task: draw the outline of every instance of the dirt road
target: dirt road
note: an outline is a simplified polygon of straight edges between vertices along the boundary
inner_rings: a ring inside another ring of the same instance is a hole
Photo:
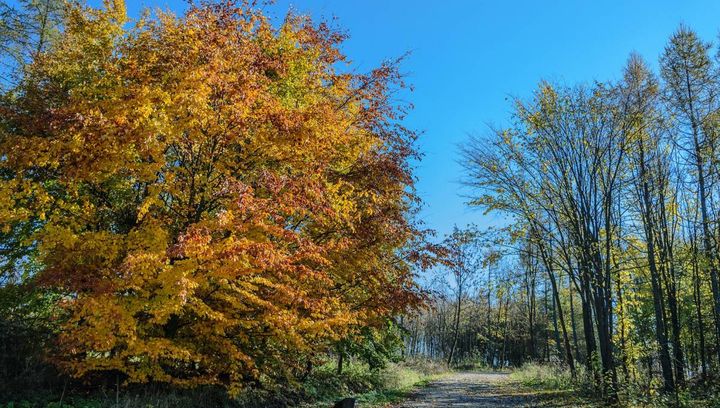
[[[533,403],[533,396],[515,389],[507,381],[508,374],[496,373],[466,372],[458,372],[431,383],[427,386],[415,392],[409,399],[397,406],[399,408],[429,408],[464,407],[482,408],[517,407],[529,407],[538,406]]]

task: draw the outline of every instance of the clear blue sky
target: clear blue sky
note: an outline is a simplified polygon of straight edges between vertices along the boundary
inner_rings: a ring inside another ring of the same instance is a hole
[[[482,226],[493,222],[491,217],[467,208],[459,183],[462,173],[458,162],[458,147],[470,133],[487,133],[487,124],[500,125],[506,124],[511,107],[507,96],[527,97],[541,79],[569,83],[617,79],[630,52],[637,51],[653,66],[657,66],[657,59],[670,35],[681,22],[695,29],[706,41],[717,43],[720,26],[720,1],[635,1],[547,1],[461,0],[454,1],[396,0],[281,0],[268,8],[275,16],[282,16],[290,8],[317,18],[337,17],[339,25],[347,30],[351,36],[343,48],[357,69],[368,70],[384,60],[413,51],[403,67],[416,91],[408,97],[416,107],[407,120],[408,125],[424,133],[418,145],[425,156],[417,169],[418,191],[425,203],[421,216],[427,225],[442,234],[450,231],[455,223],[461,226],[472,222]],[[128,1],[130,15],[136,16],[143,6],[157,6],[180,11],[185,2],[168,0]]]

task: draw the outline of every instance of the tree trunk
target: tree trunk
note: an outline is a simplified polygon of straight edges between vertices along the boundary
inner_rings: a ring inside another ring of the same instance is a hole
[[[639,162],[642,202],[643,223],[645,232],[647,256],[652,288],[655,324],[656,339],[660,348],[660,360],[663,378],[663,388],[665,392],[674,392],[675,386],[674,382],[664,319],[664,312],[662,302],[662,291],[660,287],[658,268],[656,264],[655,241],[655,228],[653,216],[651,212],[652,203],[647,179],[645,158],[642,140],[639,144]]]
[[[553,313],[555,328],[555,333],[557,345],[561,355],[563,354],[561,348],[558,332],[558,324],[557,319],[559,319],[559,323],[561,327],[563,340],[562,341],[562,347],[564,350],[564,360],[570,369],[572,378],[575,378],[576,374],[575,366],[565,322],[563,310],[560,301],[560,297],[557,282],[552,263],[551,254],[547,251],[543,242],[539,242],[538,245],[543,262],[551,284],[553,300]],[[534,229],[535,234],[538,239],[542,239],[538,235],[538,230]],[[557,309],[557,316],[555,312]]]
[[[452,343],[450,351],[448,356],[447,363],[448,366],[451,366],[453,361],[454,356],[457,345],[459,331],[460,315],[461,307],[462,291],[460,287],[458,290],[458,295],[456,300],[456,304],[454,320],[454,329]]]
[[[337,367],[336,372],[338,376],[342,374],[343,370],[344,358],[344,352],[342,346],[338,345],[337,348],[338,358],[337,363]]]
[[[699,274],[699,269],[697,255],[697,245],[694,236],[693,239],[692,249],[693,259],[692,267],[693,269],[693,279],[694,283],[693,292],[696,313],[698,324],[699,346],[699,352],[701,363],[702,377],[707,378],[707,359],[705,351],[705,329],[701,304],[701,284]]]
[[[720,362],[720,285],[718,281],[718,275],[716,267],[716,256],[713,252],[709,226],[709,219],[707,207],[707,198],[706,191],[703,155],[699,140],[699,125],[695,116],[692,96],[691,91],[689,73],[686,71],[686,80],[689,96],[688,100],[690,112],[690,116],[694,147],[695,163],[698,174],[699,199],[701,212],[701,221],[703,232],[703,247],[705,260],[710,263],[710,268],[711,286],[713,298],[715,330],[716,336],[716,351]]]

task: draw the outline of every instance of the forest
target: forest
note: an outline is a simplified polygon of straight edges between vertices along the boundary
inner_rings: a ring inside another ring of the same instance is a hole
[[[509,222],[502,228],[457,230],[445,240],[450,256],[449,273],[443,271],[437,282],[437,307],[411,322],[408,352],[446,359],[449,366],[456,361],[481,361],[492,367],[519,366],[531,360],[564,365],[572,378],[585,380],[607,403],[615,403],[634,390],[675,396],[693,387],[711,387],[720,367],[719,205],[719,76],[717,51],[688,27],[681,25],[669,40],[659,60],[660,72],[653,72],[640,55],[630,54],[619,81],[568,86],[542,82],[528,100],[515,99],[511,126],[471,138],[460,148],[466,175],[464,182],[475,192],[469,205],[506,215]]]
[[[656,66],[634,52],[616,80],[568,84],[542,81],[528,98],[513,98],[509,124],[470,135],[457,149],[470,208],[497,218],[494,226],[461,225],[443,238],[423,224],[415,167],[424,155],[416,142],[421,132],[404,124],[412,105],[398,96],[412,90],[402,69],[406,55],[361,72],[342,50],[348,34],[331,23],[290,11],[280,22],[268,16],[264,5],[251,1],[193,1],[182,14],[153,9],[131,19],[122,0],[105,0],[101,7],[59,0],[0,2],[0,407],[247,407],[330,406],[344,397],[357,398],[360,406],[424,406],[422,384],[441,390],[448,381],[485,382],[502,397],[461,401],[478,406],[608,406],[720,406],[720,51],[684,24],[668,39]],[[503,396],[516,387],[527,394]]]

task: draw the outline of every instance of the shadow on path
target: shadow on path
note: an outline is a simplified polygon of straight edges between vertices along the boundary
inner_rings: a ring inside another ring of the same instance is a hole
[[[519,390],[513,390],[511,384],[507,384],[508,374],[498,373],[464,372],[459,372],[437,381],[433,382],[426,387],[417,391],[407,400],[400,404],[397,408],[424,408],[469,407],[477,408],[494,407],[534,407],[532,395],[524,394]]]

